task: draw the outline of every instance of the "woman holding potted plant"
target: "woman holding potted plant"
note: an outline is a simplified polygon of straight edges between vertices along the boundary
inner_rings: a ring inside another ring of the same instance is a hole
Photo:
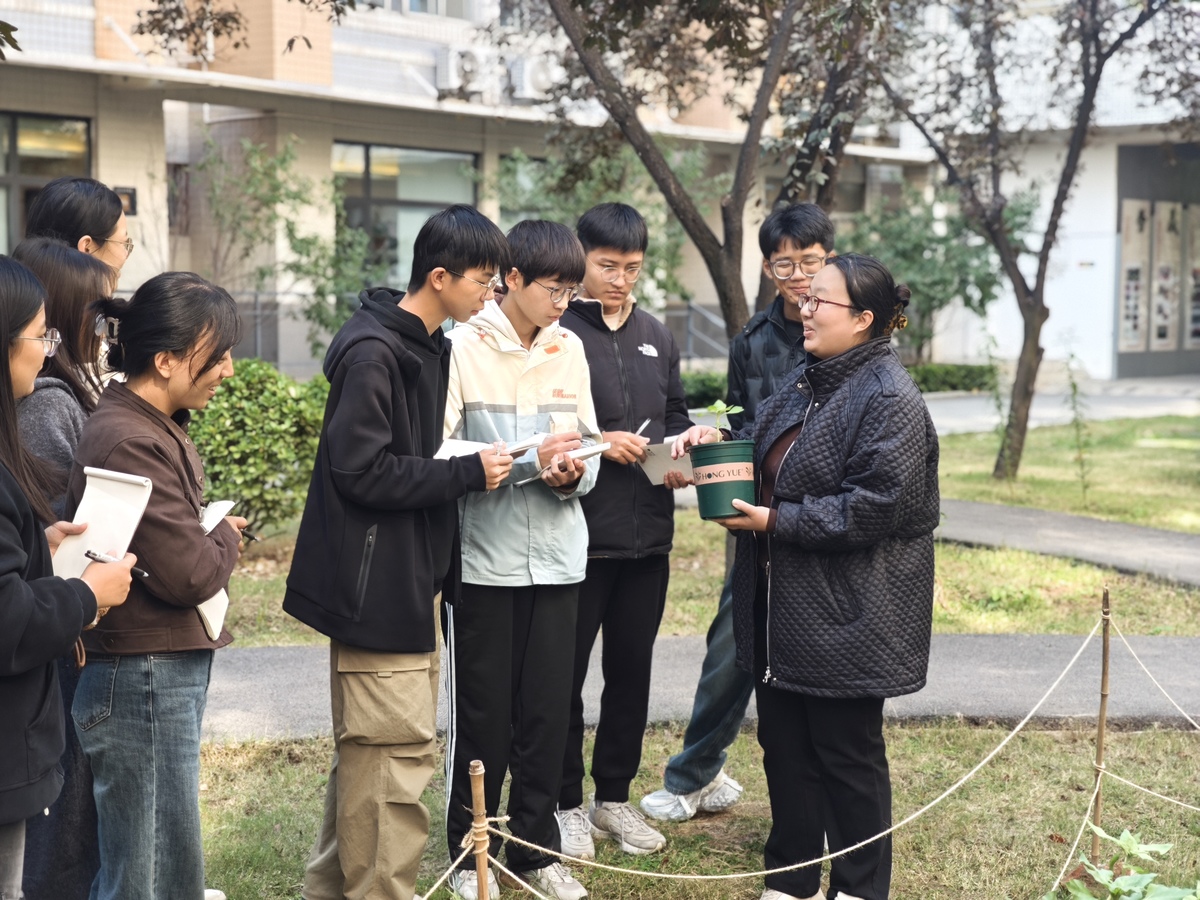
[[[761,745],[772,803],[773,827],[765,848],[766,868],[779,868],[822,857],[826,836],[831,854],[872,837],[891,825],[890,779],[882,731],[883,699],[916,691],[925,685],[931,627],[934,565],[932,533],[939,520],[937,437],[921,395],[889,344],[892,330],[903,327],[909,294],[877,259],[851,254],[832,259],[814,278],[801,304],[807,360],[758,411],[751,438],[755,441],[757,504],[733,500],[741,514],[720,521],[739,536],[733,576],[738,665],[755,675]],[[843,900],[885,900],[890,886],[891,841],[886,837],[832,861],[828,895]],[[819,866],[767,876],[762,900],[822,898]],[[678,438],[673,454],[732,435],[699,425]]]

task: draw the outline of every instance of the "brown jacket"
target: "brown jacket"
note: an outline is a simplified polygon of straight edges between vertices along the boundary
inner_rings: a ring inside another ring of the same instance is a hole
[[[109,383],[83,430],[68,484],[67,515],[72,517],[82,497],[86,479],[82,467],[90,466],[149,477],[154,484],[147,507],[130,547],[149,578],[135,578],[126,603],[109,611],[96,628],[83,634],[88,653],[127,655],[219,648],[233,640],[224,629],[216,642],[209,639],[195,607],[227,585],[238,556],[239,533],[224,521],[206,536],[200,524],[204,478],[202,462],[186,431],[188,412],[168,417],[120,383]]]

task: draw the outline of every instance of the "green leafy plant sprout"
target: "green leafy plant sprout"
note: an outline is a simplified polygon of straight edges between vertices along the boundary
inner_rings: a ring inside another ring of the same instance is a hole
[[[1158,876],[1139,867],[1133,861],[1155,863],[1172,848],[1172,844],[1156,843],[1142,843],[1140,836],[1125,829],[1119,837],[1113,837],[1098,826],[1089,823],[1089,827],[1104,840],[1116,845],[1118,849],[1105,863],[1094,864],[1083,854],[1080,859],[1083,868],[1094,885],[1089,885],[1083,878],[1074,878],[1066,884],[1046,894],[1041,900],[1117,900],[1198,900],[1200,896],[1200,881],[1193,887],[1170,887],[1155,883]]]
[[[722,418],[731,415],[743,412],[743,407],[739,406],[729,406],[722,400],[719,399],[707,407],[707,411],[716,417],[716,427],[719,431],[722,426]]]

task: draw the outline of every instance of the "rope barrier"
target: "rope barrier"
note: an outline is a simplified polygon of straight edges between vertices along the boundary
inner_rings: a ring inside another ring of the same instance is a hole
[[[1161,794],[1130,781],[1109,771],[1106,770],[1102,773],[1106,776],[1159,799],[1176,805],[1195,812],[1200,812],[1200,807],[1194,806]]]
[[[575,858],[537,845],[489,826],[488,831],[525,847],[570,863],[622,874],[668,880],[691,881],[713,881],[763,877],[767,875],[789,872],[828,861],[856,851],[890,834],[914,821],[935,807],[969,781],[1005,747],[1028,723],[1063,680],[1081,656],[1100,627],[1103,620],[1098,619],[1092,630],[1061,673],[1029,712],[1017,725],[984,759],[936,798],[900,822],[872,837],[839,851],[818,858],[779,868],[745,873],[714,875],[675,874],[643,871],[611,866],[594,861]]]
[[[438,890],[448,879],[458,866],[471,852],[471,848],[467,848],[450,866],[433,885],[425,895],[415,895],[413,900],[425,900],[425,898],[432,897]]]
[[[1057,890],[1075,858],[1075,854],[1089,823],[1096,800],[1100,792],[1101,780],[1098,778],[1074,842],[1063,866],[1053,884],[1051,891]],[[1099,767],[1103,772],[1103,766]]]
[[[1200,725],[1182,709],[1151,673],[1133,649],[1124,635],[1114,621],[1112,626],[1132,656],[1152,682],[1175,708],[1196,730],[1200,731]]]
[[[517,884],[521,890],[532,894],[540,900],[551,900],[536,890],[528,883],[515,874],[489,854],[488,860]]]

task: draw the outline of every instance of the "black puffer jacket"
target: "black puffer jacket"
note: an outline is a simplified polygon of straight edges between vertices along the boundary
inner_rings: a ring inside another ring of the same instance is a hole
[[[745,412],[729,415],[730,427],[736,431],[749,426],[755,419],[760,402],[773,395],[784,377],[804,361],[803,338],[801,334],[793,338],[788,334],[785,322],[782,296],[777,296],[770,306],[752,317],[739,335],[732,340],[729,352],[727,385],[727,401],[730,406],[742,406]]]
[[[760,408],[754,429],[756,468],[778,436],[802,421],[804,428],[780,465],[771,504],[778,509],[775,530],[769,537],[767,671],[771,686],[822,697],[893,697],[917,691],[925,685],[930,641],[934,573],[933,532],[939,520],[938,447],[936,432],[919,391],[883,337],[821,362],[813,359]],[[734,575],[735,621],[738,665],[751,671],[754,639],[754,597],[758,570],[755,538],[745,531],[739,537]]]

